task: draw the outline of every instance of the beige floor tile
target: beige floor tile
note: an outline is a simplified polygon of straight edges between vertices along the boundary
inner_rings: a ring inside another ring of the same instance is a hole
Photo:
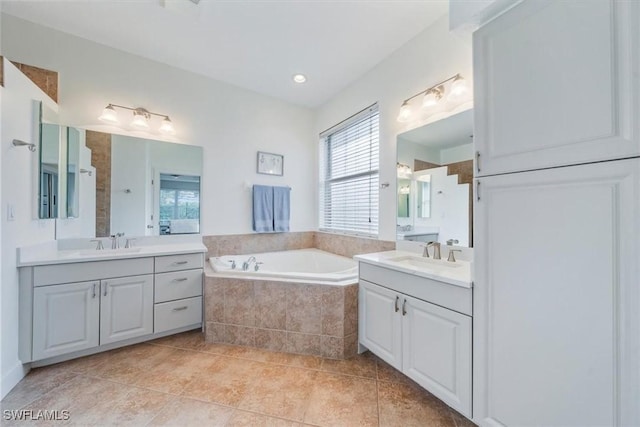
[[[386,381],[399,383],[410,384],[415,384],[411,379],[384,361],[376,357],[377,361],[377,377],[379,381]]]
[[[448,407],[442,402],[426,391],[417,386],[400,383],[385,382],[379,381],[378,386],[378,395],[380,422],[381,427],[393,426],[404,427],[432,427],[456,427]]]
[[[172,394],[179,394],[184,390],[187,385],[201,375],[203,371],[212,366],[215,362],[218,356],[211,354],[179,349],[172,349],[171,353],[167,354],[160,363],[151,366],[147,369],[140,372],[135,378],[134,384],[137,386]]]
[[[221,426],[225,426],[233,413],[235,409],[227,407],[191,399],[180,397],[175,399],[168,404],[154,417],[149,426],[172,426],[191,427],[210,426],[214,427]]]
[[[297,421],[302,421],[308,400],[318,372],[314,371],[284,366],[269,365],[263,369],[259,376],[255,378],[238,408],[242,409]]]
[[[240,410],[236,410],[233,416],[227,425],[227,427],[298,427],[303,425],[296,422],[267,416]]]
[[[29,372],[27,376],[0,402],[0,407],[1,411],[18,409],[30,403],[44,395],[48,392],[76,377],[76,374],[71,371],[63,364],[48,367],[36,368]]]
[[[376,384],[375,380],[354,377],[321,372],[318,375],[309,400],[309,404],[303,421],[315,425],[332,427],[345,426],[378,426],[378,414]]]
[[[325,371],[347,375],[352,375],[362,377],[376,379],[376,361],[374,357],[370,352],[367,352],[345,360],[323,359],[321,370]]]
[[[252,380],[259,376],[264,368],[265,364],[248,360],[219,356],[214,363],[207,370],[202,370],[200,376],[190,383],[185,389],[182,394],[186,397],[217,403],[229,406],[237,406],[245,395]]]
[[[108,363],[100,364],[91,370],[86,372],[86,375],[118,382],[131,385],[136,383],[137,379],[141,374],[158,365],[169,355],[175,350],[171,348],[145,344],[139,344],[129,347],[127,347],[116,353],[109,359]]]
[[[206,348],[206,344],[204,335],[200,329],[196,329],[196,330],[169,336],[151,341],[151,344],[174,347],[178,348],[196,350],[202,350]]]

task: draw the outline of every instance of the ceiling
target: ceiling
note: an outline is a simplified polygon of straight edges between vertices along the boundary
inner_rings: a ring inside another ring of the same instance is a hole
[[[197,5],[190,0],[136,0],[22,1],[2,1],[2,12],[153,60],[200,74],[296,104],[311,107],[319,106],[364,74],[382,60],[445,14],[448,7],[448,0],[387,0],[383,1],[295,0],[201,0]],[[308,79],[305,84],[296,84],[291,80],[294,73],[304,73]]]
[[[399,139],[420,144],[427,147],[435,149],[445,149],[472,143],[473,125],[473,110],[470,109],[401,134]]]

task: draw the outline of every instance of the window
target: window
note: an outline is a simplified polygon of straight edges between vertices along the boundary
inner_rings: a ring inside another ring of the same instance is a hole
[[[199,196],[200,190],[200,177],[196,176],[161,174],[160,197],[160,234],[176,234],[199,233],[199,228],[200,200]]]
[[[320,135],[320,230],[377,236],[378,232],[379,146],[379,119],[378,108],[375,104]]]

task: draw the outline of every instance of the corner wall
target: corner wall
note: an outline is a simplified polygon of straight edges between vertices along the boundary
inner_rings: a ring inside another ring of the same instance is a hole
[[[398,134],[420,126],[438,117],[419,117],[409,123],[399,123],[396,119],[403,100],[450,76],[460,73],[470,82],[472,78],[472,60],[471,39],[469,35],[456,35],[449,32],[447,14],[381,62],[370,71],[317,110],[316,130],[315,135],[374,103],[378,102],[380,114],[380,183],[390,183],[389,187],[380,190],[379,238],[383,240],[396,240],[396,138]],[[440,112],[440,118],[450,115],[453,112]]]

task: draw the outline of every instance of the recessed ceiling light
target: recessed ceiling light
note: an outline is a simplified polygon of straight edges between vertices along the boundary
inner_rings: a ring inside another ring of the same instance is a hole
[[[295,74],[293,77],[294,82],[299,83],[303,83],[307,80],[305,75],[301,74]]]

